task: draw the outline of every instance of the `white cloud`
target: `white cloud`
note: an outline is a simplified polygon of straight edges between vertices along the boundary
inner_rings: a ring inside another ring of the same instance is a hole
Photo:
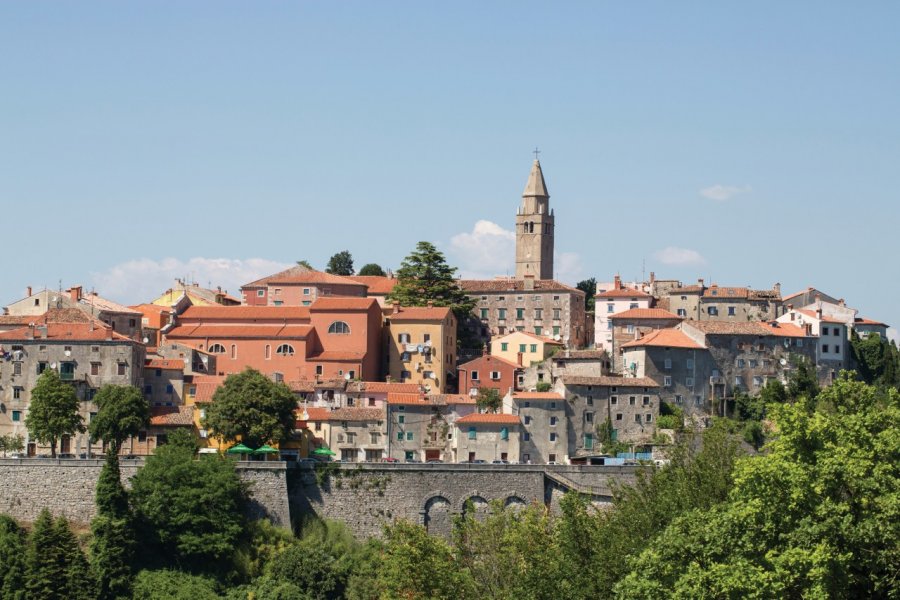
[[[99,294],[127,305],[150,301],[169,289],[176,278],[192,280],[204,287],[221,287],[236,296],[241,285],[287,268],[289,264],[259,258],[239,259],[195,257],[185,261],[174,257],[157,260],[146,258],[137,259],[118,264],[105,271],[92,273],[92,280]]]
[[[654,253],[654,258],[663,264],[671,266],[697,266],[706,264],[705,258],[698,252],[694,250],[671,246],[658,251]]]
[[[897,328],[893,327],[889,327],[887,331],[887,338],[899,344],[900,344],[900,333]]]
[[[458,267],[460,276],[464,278],[479,279],[490,279],[497,275],[514,275],[515,263],[515,233],[487,220],[478,220],[471,231],[457,234],[451,238],[449,252],[453,259],[451,263]]]
[[[572,252],[562,252],[557,254],[554,267],[554,277],[556,280],[573,286],[584,278],[584,271],[582,259],[579,254]]]
[[[739,194],[747,193],[752,191],[750,185],[740,186],[733,186],[716,184],[700,190],[700,195],[709,199],[722,202],[726,201]]]

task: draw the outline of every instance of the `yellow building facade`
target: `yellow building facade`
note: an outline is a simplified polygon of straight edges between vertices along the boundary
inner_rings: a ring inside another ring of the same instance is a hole
[[[542,362],[564,346],[561,342],[522,331],[515,331],[504,336],[496,338],[491,341],[491,354],[516,364],[520,364],[526,367],[534,363]]]
[[[456,337],[457,321],[451,310],[446,307],[404,307],[393,305],[386,316],[384,329],[386,344],[387,370],[392,380],[397,382],[423,385],[429,393],[447,393],[449,381],[455,380],[457,361]]]

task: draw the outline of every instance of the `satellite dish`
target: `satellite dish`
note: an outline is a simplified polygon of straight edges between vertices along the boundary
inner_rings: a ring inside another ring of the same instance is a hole
[[[56,369],[57,365],[57,363],[53,362],[50,366],[51,369]]]
[[[351,377],[350,373],[346,373],[348,374],[345,374],[344,379],[348,381],[352,378]]]
[[[145,336],[143,339],[143,343],[146,344],[149,342],[149,338]]]
[[[783,366],[787,364],[787,360],[785,358],[781,358],[780,360],[780,364]]]
[[[64,353],[66,357],[70,357],[71,355],[71,351],[69,350],[65,350]]]
[[[553,337],[554,340],[556,341],[560,341],[561,339],[561,335],[559,334],[555,334]]]

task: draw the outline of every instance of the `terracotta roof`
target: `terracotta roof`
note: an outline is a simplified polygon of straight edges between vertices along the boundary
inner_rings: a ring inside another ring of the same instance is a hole
[[[194,400],[198,403],[202,403],[211,402],[215,391],[223,384],[226,378],[225,376],[203,375],[194,376],[191,384],[195,389]]]
[[[367,286],[369,295],[386,295],[392,292],[398,281],[396,277],[376,276],[350,276],[347,278]]]
[[[773,323],[763,323],[763,326],[770,330],[769,335],[772,335],[780,337],[809,337],[806,332],[805,328],[789,323],[771,322]]]
[[[802,309],[798,309],[795,311],[804,315],[822,321],[820,322],[839,324],[846,324],[846,321],[837,318],[833,316],[824,314],[820,318],[817,314],[816,311],[812,310]]]
[[[473,359],[457,366],[458,370],[469,370],[468,366],[474,363],[483,363],[495,362],[518,369],[523,369],[524,367],[513,362],[496,355],[485,354],[480,357]]]
[[[238,324],[226,325],[185,324],[176,327],[165,334],[166,338],[179,339],[183,338],[196,339],[204,338],[221,339],[294,339],[305,340],[313,329],[311,325],[254,324],[250,325],[242,325]]]
[[[332,411],[330,409],[318,407],[306,407],[296,411],[300,414],[298,416],[302,417],[304,411],[309,418],[305,420],[314,421],[328,421]]]
[[[460,418],[455,422],[458,424],[521,424],[521,420],[519,416],[515,415],[490,413],[473,413]]]
[[[297,380],[285,382],[291,391],[296,393],[309,392],[315,392],[315,382],[311,380]]]
[[[386,314],[386,318],[393,322],[410,321],[443,321],[451,312],[450,307],[400,307],[400,312],[391,312]]]
[[[531,392],[516,392],[512,394],[512,399],[523,400],[559,401],[563,401],[564,397],[557,393],[553,392],[539,392],[533,391]]]
[[[26,326],[30,323],[36,321],[37,315],[0,315],[0,326],[5,325],[13,325]]]
[[[317,284],[324,283],[360,286],[363,285],[347,277],[339,276],[308,268],[301,265],[296,265],[280,272],[241,286],[242,288],[259,287],[275,284]]]
[[[862,317],[858,317],[854,319],[854,323],[858,325],[865,325],[882,326],[887,327],[887,324]]]
[[[385,409],[354,407],[340,408],[330,411],[327,421],[380,421],[385,419]]]
[[[96,310],[100,310],[106,312],[112,312],[132,315],[141,314],[129,307],[101,297],[95,293],[89,293],[81,297],[79,301],[82,307],[89,309],[92,307]]]
[[[642,319],[651,320],[655,319],[660,320],[681,320],[682,318],[666,310],[655,308],[637,308],[627,310],[611,315],[609,319]]]
[[[457,283],[462,290],[470,294],[482,292],[531,292],[532,290],[525,290],[525,281],[511,278],[499,278],[491,280],[458,280]],[[584,292],[554,280],[534,280],[534,292],[541,292],[556,291],[581,294],[584,294]]]
[[[743,287],[720,287],[714,284],[705,290],[703,294],[703,298],[746,298],[749,296],[750,292],[749,288]]]
[[[657,347],[672,347],[677,348],[700,349],[705,348],[678,329],[668,328],[654,331],[649,333],[641,338],[622,344],[621,348],[642,347],[648,346]]]
[[[169,426],[193,426],[193,408],[190,406],[180,406],[166,407],[155,406],[150,408],[151,416],[150,425],[162,427]]]
[[[312,312],[335,311],[365,311],[370,309],[373,305],[377,305],[377,301],[373,298],[365,298],[328,296],[330,297],[321,297],[314,301],[308,309]]]
[[[423,395],[419,393],[403,393],[389,392],[387,396],[387,403],[391,405],[417,405],[415,404],[425,405],[430,404],[425,401]]]
[[[360,382],[362,385],[362,391],[373,393],[408,393],[417,394],[421,391],[419,384],[409,383],[383,382]]]
[[[808,293],[812,291],[816,288],[810,287],[809,287],[804,290],[795,293],[784,297],[782,298],[783,302],[791,299]]]
[[[318,354],[307,357],[307,361],[332,361],[341,362],[360,361],[364,359],[367,353],[363,352],[344,351],[333,350],[329,351],[323,351]]]
[[[426,396],[426,401],[431,404],[436,405],[458,405],[462,404],[469,405],[477,404],[475,398],[461,394],[432,394]]]
[[[185,366],[185,362],[182,360],[174,359],[148,358],[145,362],[145,368],[152,369],[162,369],[183,370]]]
[[[496,341],[501,340],[508,337],[516,335],[523,335],[543,342],[547,344],[563,346],[564,344],[555,340],[541,336],[525,331],[513,331],[503,336],[497,337],[492,339],[492,343]]]
[[[308,307],[298,306],[294,307],[284,306],[220,306],[190,306],[179,317],[181,321],[193,320],[208,321],[216,320],[221,321],[229,320],[240,321],[263,320],[280,320],[309,321],[310,316]]]
[[[0,333],[0,340],[17,341],[31,341],[28,336],[33,334],[33,339],[39,341],[43,340],[68,341],[107,341],[110,336],[112,341],[137,343],[127,337],[112,331],[106,326],[102,326],[98,321],[93,324],[86,323],[47,323],[33,329],[28,326]],[[42,337],[41,327],[47,327],[47,338]]]
[[[614,288],[596,294],[595,298],[644,298],[648,299],[652,297],[643,291],[629,288]]]
[[[145,304],[132,305],[131,308],[144,315],[155,314],[159,315],[172,313],[172,309],[166,306],[153,304]]]
[[[658,383],[652,379],[647,377],[633,378],[627,377],[605,376],[594,377],[578,376],[563,376],[563,383],[567,385],[610,387],[659,387]]]
[[[92,318],[83,311],[77,308],[54,308],[48,310],[36,319],[32,319],[36,322],[51,323],[49,322],[62,323],[89,323],[93,320],[95,324],[101,327],[109,327],[105,323]]]

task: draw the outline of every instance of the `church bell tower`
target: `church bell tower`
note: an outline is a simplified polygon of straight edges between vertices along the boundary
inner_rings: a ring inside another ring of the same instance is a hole
[[[554,245],[554,213],[549,207],[549,196],[542,172],[540,162],[535,158],[523,195],[522,203],[517,212],[516,221],[516,280],[531,277],[535,279],[553,279]]]

